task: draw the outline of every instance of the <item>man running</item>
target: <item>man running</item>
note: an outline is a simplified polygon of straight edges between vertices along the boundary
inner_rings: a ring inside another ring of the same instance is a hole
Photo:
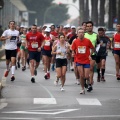
[[[99,28],[98,31],[98,35],[100,43],[98,46],[97,55],[96,56],[97,70],[97,74],[98,74],[97,78],[97,82],[100,82],[100,80],[103,81],[105,81],[104,72],[105,74],[106,57],[107,57],[107,50],[110,46],[110,39],[109,38],[105,36],[104,31],[105,33],[104,28]],[[101,76],[100,73],[100,69],[101,71]]]
[[[88,21],[87,23],[86,21],[87,32],[86,32],[84,37],[90,40],[95,48],[95,46],[96,46],[98,38],[96,33],[94,32],[93,31],[93,22],[92,21]],[[92,83],[93,85],[94,68],[96,58],[96,54],[94,52],[91,57],[92,59],[90,61],[90,81],[87,91],[90,92],[93,90]]]
[[[37,32],[37,26],[36,25],[32,25],[31,29],[31,33],[30,31],[26,36],[27,46],[26,47],[28,48],[29,54],[30,66],[31,78],[31,82],[34,83],[35,83],[35,77],[33,76],[37,75],[37,69],[39,65],[40,61],[41,49],[41,45],[42,43],[45,39],[43,35],[39,32]]]
[[[14,77],[15,71],[16,62],[17,48],[17,44],[19,36],[19,31],[15,30],[15,21],[10,21],[9,24],[9,29],[5,30],[2,35],[1,38],[2,41],[6,41],[5,46],[6,63],[6,67],[7,69],[4,75],[6,77],[7,77],[10,70],[10,69],[9,65],[11,61],[11,73],[12,71],[11,81],[14,81],[15,79],[15,75]]]
[[[90,67],[90,62],[91,56],[94,51],[94,47],[89,39],[85,38],[84,37],[84,31],[82,28],[78,29],[78,37],[77,39],[73,41],[71,48],[72,48],[72,53],[77,55],[75,55],[76,59],[76,66],[77,66],[80,78],[80,82],[82,89],[80,93],[81,94],[85,94],[84,85],[84,78],[88,80],[89,79]],[[91,49],[91,54],[90,52]]]
[[[114,56],[116,68],[116,74],[117,80],[120,80],[120,23],[118,23],[116,27],[117,31],[118,32],[113,35],[113,39],[112,44],[113,42],[112,46],[114,51]]]

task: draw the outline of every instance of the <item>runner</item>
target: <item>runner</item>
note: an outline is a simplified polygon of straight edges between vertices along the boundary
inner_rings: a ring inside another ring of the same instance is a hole
[[[105,73],[106,60],[107,54],[107,50],[110,46],[110,39],[109,38],[105,36],[104,32],[104,28],[99,28],[98,31],[98,35],[100,43],[98,46],[96,51],[97,51],[96,59],[97,67],[97,74],[98,74],[97,78],[97,82],[100,82],[100,80],[103,81],[105,81],[104,73]],[[100,73],[100,69],[101,71],[101,76]]]
[[[86,33],[86,22],[82,22],[82,27]]]
[[[94,51],[94,47],[89,39],[85,38],[84,37],[84,30],[81,28],[79,28],[77,34],[78,34],[78,38],[77,39],[73,41],[71,48],[72,48],[72,53],[75,54],[76,58],[76,66],[77,66],[80,78],[80,82],[82,89],[80,93],[81,94],[85,94],[84,85],[84,79],[85,77],[88,81],[89,80],[90,66],[90,62],[91,56]],[[91,48],[91,52],[90,54],[90,50]]]
[[[118,32],[113,35],[113,39],[112,44],[113,42],[112,46],[114,51],[112,52],[114,52],[114,56],[116,68],[116,76],[117,80],[120,80],[120,23],[118,23],[116,27],[117,31]]]
[[[31,82],[34,83],[35,83],[35,75],[37,75],[37,69],[39,65],[40,61],[41,49],[41,45],[42,43],[45,39],[43,35],[41,33],[37,32],[37,26],[36,25],[32,25],[31,29],[31,33],[30,31],[26,36],[27,44],[26,48],[28,48],[29,52],[30,67],[31,77]]]
[[[98,37],[96,33],[94,32],[93,31],[93,22],[92,21],[88,21],[87,23],[86,21],[87,32],[86,32],[84,37],[88,39],[92,42],[93,46],[95,47],[98,41]],[[96,55],[94,52],[91,57],[92,59],[90,61],[90,83],[89,83],[87,91],[90,92],[93,90],[93,86],[92,88],[93,83],[94,69],[94,67],[96,59]]]
[[[66,77],[65,79],[67,68],[67,54],[70,50],[70,46],[69,43],[65,42],[65,35],[64,34],[60,34],[59,37],[59,42],[57,42],[57,44],[53,47],[52,52],[52,54],[56,54],[56,68],[57,78],[60,78],[61,80],[62,85],[61,86],[61,91],[62,91],[66,90],[63,88],[65,83]]]
[[[15,79],[15,75],[14,77],[15,71],[16,60],[17,50],[17,44],[19,35],[19,31],[15,30],[15,21],[10,21],[9,24],[9,29],[5,30],[2,35],[1,38],[2,41],[6,41],[5,46],[6,63],[6,67],[7,69],[4,75],[6,77],[7,77],[10,70],[10,68],[9,65],[11,61],[11,73],[12,71],[11,81],[14,81]]]
[[[26,48],[26,39],[27,29],[24,28],[23,30],[23,34],[20,35],[21,44],[20,48],[21,56],[22,70],[22,71],[26,70],[26,63],[28,54],[28,50]]]
[[[52,54],[51,56],[52,46],[52,35],[50,33],[51,29],[50,31],[50,28],[47,27],[45,30],[45,33],[46,31],[44,38],[45,36],[45,41],[43,42],[42,47],[43,48],[42,51],[42,56],[44,63],[44,68],[45,74],[44,78],[47,79],[51,78],[50,77],[50,66],[51,60]]]

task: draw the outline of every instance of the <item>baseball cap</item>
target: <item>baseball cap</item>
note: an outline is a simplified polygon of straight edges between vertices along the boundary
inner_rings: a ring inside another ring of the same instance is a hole
[[[76,26],[71,26],[71,29],[75,28],[76,30]]]
[[[50,32],[51,30],[48,26],[45,30],[45,32]]]

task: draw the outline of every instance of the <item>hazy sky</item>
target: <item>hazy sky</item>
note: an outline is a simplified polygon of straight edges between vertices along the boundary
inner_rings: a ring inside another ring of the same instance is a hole
[[[78,12],[77,8],[79,9],[78,0],[76,1],[76,3],[73,3],[73,0],[54,0],[55,3],[59,3],[59,2],[64,4],[72,4],[72,5],[68,5],[69,8],[68,13],[70,15],[71,19],[73,19],[79,16],[79,12]],[[76,6],[74,7],[72,5]],[[76,8],[75,8],[76,7]]]

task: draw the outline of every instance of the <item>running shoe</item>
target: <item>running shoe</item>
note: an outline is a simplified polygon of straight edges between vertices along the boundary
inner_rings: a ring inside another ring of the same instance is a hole
[[[61,86],[61,91],[65,91],[66,90],[62,87]]]
[[[50,79],[50,73],[47,73],[47,78]]]
[[[7,77],[9,73],[9,70],[6,70],[4,74],[4,77]]]
[[[31,79],[32,84],[33,83],[35,83],[35,78],[33,76]]]
[[[93,90],[92,86],[88,86],[87,91],[87,92],[91,92]]]
[[[15,77],[13,75],[11,78],[11,81],[14,81],[15,79]]]
[[[85,94],[85,90],[81,90],[80,93],[81,94]]]
[[[48,79],[47,74],[43,77],[47,80]]]
[[[104,76],[102,76],[101,79],[101,81],[105,82]]]

